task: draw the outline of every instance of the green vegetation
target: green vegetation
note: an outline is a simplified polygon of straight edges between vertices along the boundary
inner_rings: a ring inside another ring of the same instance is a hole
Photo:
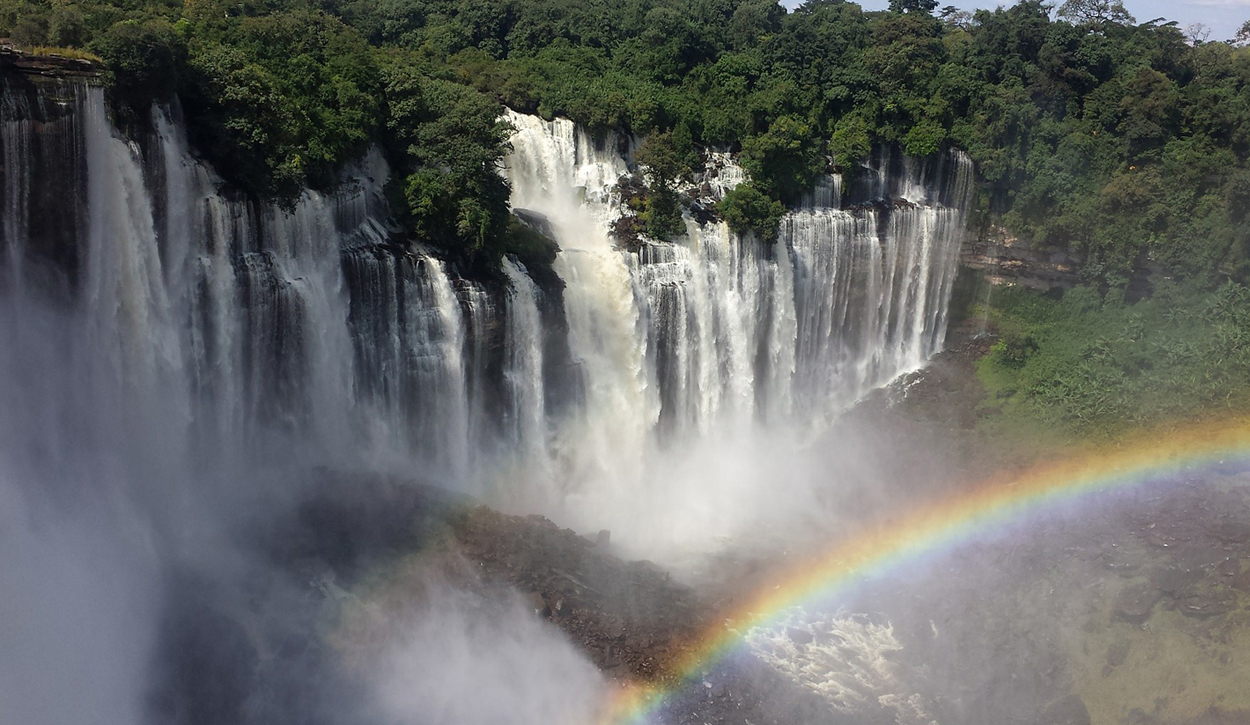
[[[645,169],[648,193],[630,205],[637,211],[643,230],[656,239],[670,239],[685,233],[685,229],[675,185],[679,180],[690,177],[696,166],[701,166],[701,157],[695,150],[692,138],[688,128],[683,125],[673,131],[653,132],[643,139],[635,155],[635,161]]]
[[[47,46],[34,46],[22,49],[28,53],[35,56],[58,57],[89,61],[95,63],[103,63],[102,59],[98,56],[90,52],[76,48]]]
[[[810,0],[789,13],[773,0],[185,0],[0,0],[0,32],[27,46],[54,45],[91,50],[112,68],[119,110],[141,119],[150,100],[180,96],[198,148],[233,182],[252,194],[288,199],[302,185],[324,186],[371,142],[380,143],[398,172],[392,197],[410,233],[466,260],[489,261],[511,245],[505,191],[493,171],[506,143],[506,129],[494,121],[502,103],[523,111],[570,117],[594,130],[622,129],[652,140],[643,150],[649,191],[634,200],[644,232],[666,238],[682,232],[674,182],[696,164],[698,146],[729,146],[739,151],[753,184],[723,206],[736,228],[775,234],[776,202],[792,203],[831,165],[851,173],[874,146],[893,145],[916,157],[960,146],[978,163],[978,220],[995,220],[1039,248],[1072,248],[1085,258],[1084,276],[1104,289],[1122,287],[1153,266],[1208,285],[1250,276],[1250,52],[1237,42],[1197,42],[1167,22],[1136,23],[1116,0],[1068,0],[1056,9],[1040,0],[971,15],[924,0],[898,0],[879,13],[842,0]]]
[[[729,191],[719,203],[719,211],[731,229],[737,233],[753,232],[766,242],[776,241],[779,225],[786,208],[779,202],[770,198],[759,190],[751,183],[744,183]]]
[[[979,371],[993,404],[1018,423],[1038,422],[1077,437],[1103,436],[1157,421],[1242,409],[1250,404],[1250,289],[1231,282],[1209,291],[1194,284],[1163,282],[1151,298],[1129,306],[1111,294],[1102,299],[1092,287],[1077,287],[1061,297],[1013,288],[996,291],[991,315],[1001,335],[989,354],[979,362]]]

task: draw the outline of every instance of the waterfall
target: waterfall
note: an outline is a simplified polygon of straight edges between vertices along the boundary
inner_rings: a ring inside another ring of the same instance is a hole
[[[22,284],[22,268],[23,246],[28,236],[29,219],[30,169],[33,119],[25,95],[14,92],[6,84],[0,91],[0,130],[0,153],[3,153],[4,173],[3,204],[0,231],[0,241],[4,246],[3,266],[6,271],[5,287],[15,293]]]
[[[506,258],[502,264],[510,286],[507,304],[505,363],[504,374],[509,395],[507,417],[511,439],[525,455],[543,455],[546,444],[546,417],[542,375],[543,363],[541,317],[538,305],[538,290],[522,265]]]
[[[631,253],[613,248],[609,228],[618,213],[611,183],[628,169],[613,137],[598,143],[566,120],[547,121],[511,113],[513,152],[507,163],[514,205],[546,213],[564,250],[557,265],[568,286],[565,295],[571,342],[589,388],[587,408],[607,403],[614,412],[646,413],[639,420],[658,433],[660,445],[752,419],[790,426],[829,417],[853,404],[868,391],[914,369],[941,347],[967,191],[967,160],[953,153],[939,165],[955,164],[954,190],[942,186],[941,173],[912,160],[885,156],[869,180],[870,191],[899,200],[890,206],[841,209],[842,177],[827,174],[799,208],[783,218],[779,243],[771,246],[732,233],[721,223],[687,223],[687,237],[675,243],[647,242]],[[727,154],[712,153],[707,169],[696,179],[715,199],[745,177]],[[638,330],[633,346],[618,344],[630,326]],[[900,179],[890,176],[891,167],[899,167]]]
[[[609,527],[614,551],[664,562],[705,553],[732,537],[821,525],[838,498],[803,477],[835,486],[846,461],[814,458],[811,432],[870,390],[919,365],[941,346],[968,181],[968,160],[957,155],[926,163],[895,159],[877,165],[881,199],[863,200],[865,185],[830,175],[782,223],[777,244],[687,217],[682,239],[618,247],[611,231],[622,210],[616,183],[629,170],[630,138],[594,138],[568,121],[509,115],[516,130],[506,169],[517,211],[554,235],[561,249],[550,271],[510,256],[474,280],[431,240],[410,240],[391,220],[384,192],[388,171],[380,151],[368,150],[327,190],[308,190],[282,204],[244,197],[195,156],[176,100],[119,129],[110,119],[104,91],[88,79],[24,81],[16,71],[0,75],[0,509],[4,568],[16,561],[17,673],[34,652],[40,678],[67,692],[89,676],[97,690],[53,710],[59,718],[138,722],[200,700],[186,673],[234,673],[258,699],[238,702],[255,721],[291,703],[285,682],[330,682],[298,638],[335,611],[307,586],[311,569],[328,595],[338,559],[390,539],[331,513],[314,548],[287,536],[295,519],[326,517],[320,487],[370,479],[365,491],[423,500],[428,491],[398,491],[399,480],[437,484],[519,513],[542,513],[584,532]],[[717,152],[702,177],[698,202],[705,207],[746,178],[730,154]],[[48,705],[32,695],[33,713]]]
[[[306,191],[286,207],[241,198],[192,153],[176,105],[152,110],[151,134],[130,141],[109,122],[103,91],[88,84],[59,83],[32,92],[5,87],[0,110],[3,140],[0,294],[10,301],[29,292],[66,311],[70,352],[89,374],[80,385],[98,400],[101,436],[156,441],[169,455],[214,465],[223,460],[272,460],[279,449],[300,461],[396,470],[564,516],[577,525],[631,528],[646,516],[638,500],[678,510],[707,495],[684,480],[696,457],[754,445],[764,435],[800,440],[871,390],[918,366],[941,347],[971,164],[957,153],[926,162],[884,157],[854,183],[830,174],[783,220],[775,245],[688,217],[683,239],[617,247],[611,229],[622,212],[616,182],[629,171],[632,140],[613,136],[596,139],[569,121],[508,114],[516,131],[505,167],[516,209],[542,215],[561,248],[551,274],[536,278],[516,259],[504,259],[495,280],[468,280],[427,248],[402,238],[390,220],[383,189],[389,171],[376,149],[346,170],[332,192]],[[729,153],[717,152],[699,178],[700,198],[709,203],[746,178]],[[34,332],[28,325],[8,325],[3,343],[20,347]]]
[[[230,196],[217,174],[194,157],[175,108],[154,108],[149,143],[128,142],[111,124],[101,88],[65,81],[31,93],[6,87],[0,112],[4,138],[1,294],[11,301],[29,287],[67,311],[76,353],[91,372],[84,391],[112,391],[92,410],[118,417],[118,425],[100,427],[204,460],[272,459],[278,446],[297,449],[311,461],[360,462],[406,470],[415,464],[428,475],[460,486],[471,478],[475,453],[501,445],[493,379],[499,373],[493,331],[507,326],[511,349],[506,364],[514,423],[505,438],[542,446],[542,361],[536,289],[523,270],[515,267],[507,322],[489,289],[451,276],[444,263],[426,251],[395,243],[382,190],[388,170],[376,149],[347,171],[333,192],[306,191],[287,208]],[[26,325],[6,328],[4,344],[21,346]],[[59,216],[47,214],[52,191],[60,192]]]
[[[552,121],[510,112],[507,119],[518,131],[513,140],[518,141],[506,162],[506,173],[513,187],[512,206],[539,212],[548,218],[563,249],[554,267],[566,285],[564,296],[570,353],[580,373],[584,399],[570,420],[560,422],[565,433],[557,442],[557,453],[575,472],[574,477],[587,480],[639,474],[650,431],[659,414],[659,404],[645,364],[648,353],[642,331],[638,297],[625,253],[615,248],[608,235],[609,225],[619,212],[614,186],[627,167],[612,136],[599,143],[574,123],[560,118]]]
[[[504,172],[512,185],[513,207],[543,214],[562,249],[554,267],[563,280],[570,352],[580,374],[584,398],[569,419],[556,421],[552,449],[559,481],[556,507],[579,522],[616,526],[672,541],[680,529],[727,530],[747,503],[732,511],[708,503],[708,496],[733,495],[725,480],[708,490],[704,472],[690,470],[703,455],[734,460],[733,449],[750,450],[763,435],[802,440],[877,387],[919,367],[941,347],[970,182],[970,161],[956,151],[925,162],[882,154],[847,193],[841,176],[829,174],[782,221],[776,245],[731,232],[724,223],[686,220],[687,235],[673,243],[647,240],[628,249],[616,246],[611,230],[621,211],[615,182],[627,172],[629,142],[612,136],[596,139],[566,120],[549,121],[510,112],[507,119],[515,129]],[[715,151],[695,181],[702,204],[714,202],[746,177],[729,154]],[[743,482],[743,501],[759,493],[756,482]]]
[[[961,224],[958,211],[944,208],[917,207],[893,210],[883,221],[877,211],[851,213],[838,210],[805,210],[792,213],[783,220],[781,237],[795,255],[797,310],[800,323],[796,354],[798,385],[807,400],[834,411],[858,400],[864,393],[922,365],[927,358],[939,350],[946,331],[946,306],[950,295]]]

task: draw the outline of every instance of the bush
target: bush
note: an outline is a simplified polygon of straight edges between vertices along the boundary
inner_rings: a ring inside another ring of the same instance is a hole
[[[732,230],[739,234],[754,233],[765,243],[773,243],[777,241],[780,222],[787,210],[782,204],[764,194],[751,183],[744,183],[728,192],[718,205],[719,212]]]

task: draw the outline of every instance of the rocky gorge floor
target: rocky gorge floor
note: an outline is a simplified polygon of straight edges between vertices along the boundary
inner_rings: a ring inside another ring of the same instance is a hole
[[[313,721],[322,707],[369,706],[351,669],[370,666],[374,648],[394,637],[390,622],[455,606],[431,591],[445,584],[476,602],[519,602],[527,618],[559,635],[594,666],[608,689],[643,684],[673,692],[657,719],[664,723],[912,725],[1246,725],[1250,718],[1250,536],[1250,474],[1219,466],[1033,520],[1018,528],[925,558],[856,587],[831,608],[787,611],[774,631],[738,632],[741,645],[727,660],[689,671],[682,668],[707,634],[735,626],[730,619],[755,592],[774,585],[794,549],[823,547],[855,535],[852,527],[807,535],[784,546],[728,546],[690,573],[622,557],[609,532],[574,532],[540,516],[507,516],[470,499],[394,478],[315,471],[305,497],[282,517],[239,536],[239,546],[259,554],[224,587],[191,568],[172,577],[163,641],[167,674],[153,700],[159,710],[211,706],[221,722],[240,721],[240,712],[260,712],[275,723]],[[1024,470],[1046,454],[1036,440],[1009,446],[982,431],[994,427],[972,365],[992,341],[965,335],[927,367],[868,400],[846,419],[880,437],[873,465],[903,483],[864,515],[878,521],[951,494],[997,471]]]

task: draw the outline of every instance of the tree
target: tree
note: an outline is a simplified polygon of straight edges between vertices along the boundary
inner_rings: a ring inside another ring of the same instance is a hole
[[[946,26],[962,30],[967,30],[971,29],[974,23],[974,17],[971,12],[949,5],[942,8],[938,15]]]
[[[1067,0],[1059,8],[1058,15],[1073,22],[1077,25],[1089,25],[1101,27],[1112,24],[1135,24],[1135,19],[1126,9],[1120,0]]]
[[[635,155],[636,162],[643,166],[648,184],[648,192],[641,201],[639,216],[646,233],[657,239],[671,240],[685,232],[679,200],[674,189],[674,182],[690,173],[690,155],[693,150],[688,130],[681,126],[682,132],[669,131],[653,133],[644,138]]]
[[[779,225],[786,211],[785,206],[758,190],[751,182],[740,185],[729,191],[719,203],[718,208],[725,221],[735,233],[742,234],[753,232],[763,241],[770,244],[777,242]]]
[[[938,6],[938,0],[890,0],[889,5],[889,11],[896,13],[916,13],[931,14]]]
[[[1212,32],[1210,27],[1202,23],[1194,23],[1185,27],[1184,32],[1186,39],[1190,45],[1195,46],[1199,45],[1208,41]]]
[[[1241,47],[1250,46],[1250,20],[1245,21],[1231,40],[1231,44]]]
[[[809,123],[792,115],[786,115],[777,119],[765,133],[746,139],[743,143],[741,158],[742,165],[760,189],[785,200],[796,200],[811,187],[818,175],[824,171],[825,164],[820,147],[820,141]]]

